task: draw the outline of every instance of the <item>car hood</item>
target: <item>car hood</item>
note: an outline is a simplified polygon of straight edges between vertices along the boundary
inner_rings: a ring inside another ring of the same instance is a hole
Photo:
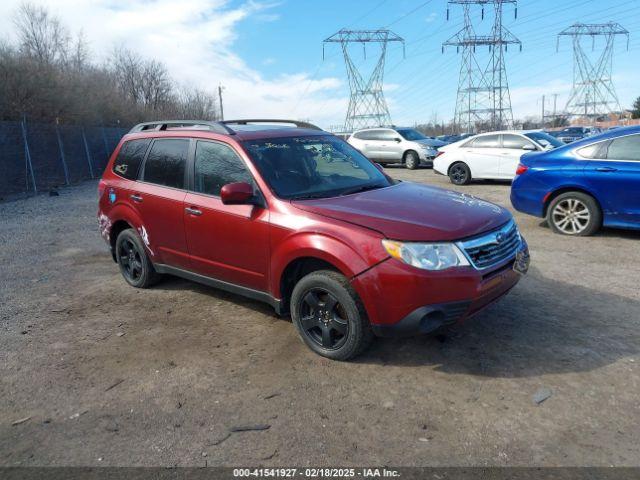
[[[440,141],[442,140],[432,139],[424,139],[420,140],[416,140],[415,143],[417,143],[425,145],[436,148],[439,147],[446,145],[446,142]]]
[[[294,206],[303,210],[354,224],[377,231],[387,238],[408,241],[445,241],[458,240],[476,235],[499,227],[511,219],[511,214],[504,208],[469,195],[426,185],[407,182],[402,182],[392,186],[345,196],[320,199],[291,201]]]

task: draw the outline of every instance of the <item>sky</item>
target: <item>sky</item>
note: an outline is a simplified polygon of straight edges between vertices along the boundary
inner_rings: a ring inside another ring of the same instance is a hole
[[[342,28],[357,29],[388,28],[405,39],[405,56],[401,44],[390,44],[387,50],[384,89],[393,123],[403,125],[453,119],[461,57],[451,47],[443,53],[441,45],[461,28],[463,19],[461,6],[452,4],[447,22],[447,0],[45,0],[31,0],[36,4],[46,6],[74,33],[82,32],[95,58],[104,62],[116,46],[125,46],[145,56],[165,63],[174,79],[181,84],[216,92],[219,85],[223,85],[225,118],[289,118],[309,120],[325,128],[343,123],[349,97],[349,89],[342,52],[337,44],[327,44],[323,60],[322,41]],[[567,100],[572,84],[572,47],[569,38],[563,38],[556,53],[556,33],[576,22],[591,23],[620,22],[630,33],[629,51],[623,37],[616,39],[613,79],[622,107],[629,107],[640,94],[640,0],[519,0],[517,19],[512,5],[505,5],[504,24],[524,44],[521,52],[514,48],[505,55],[514,117],[540,116],[544,94],[548,112],[553,108],[553,95],[557,93],[557,106],[560,111]],[[15,41],[12,17],[22,0],[3,0],[0,5],[0,40]],[[372,45],[367,47],[366,60],[361,46],[350,51],[355,64],[367,75],[373,66],[378,50]],[[478,32],[490,28],[490,18],[481,19],[479,6],[471,11]],[[596,53],[601,43],[595,42]]]

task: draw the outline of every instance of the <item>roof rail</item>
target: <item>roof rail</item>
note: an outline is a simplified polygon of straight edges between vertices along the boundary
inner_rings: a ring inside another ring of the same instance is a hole
[[[220,122],[207,121],[203,120],[162,120],[160,121],[145,122],[136,125],[131,129],[129,133],[132,133],[148,131],[164,131],[171,127],[177,128],[182,127],[188,128],[191,127],[197,127],[193,129],[209,130],[218,133],[235,135],[235,131]]]
[[[259,123],[274,123],[278,124],[282,123],[295,125],[298,128],[304,128],[316,130],[323,130],[317,126],[307,122],[295,120],[279,119],[240,119],[238,120],[227,120],[219,122],[225,125],[245,125]]]

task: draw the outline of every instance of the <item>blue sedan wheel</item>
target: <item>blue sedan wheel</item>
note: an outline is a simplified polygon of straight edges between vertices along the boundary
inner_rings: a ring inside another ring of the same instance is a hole
[[[601,224],[601,214],[600,209],[596,201],[590,196],[580,192],[569,192],[558,196],[553,200],[549,206],[547,216],[547,221],[550,227],[554,232],[566,235],[579,236],[586,236],[591,235],[597,231]]]

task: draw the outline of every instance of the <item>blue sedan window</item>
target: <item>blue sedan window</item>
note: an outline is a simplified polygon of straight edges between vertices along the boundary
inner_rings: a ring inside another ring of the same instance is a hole
[[[607,159],[612,160],[621,160],[640,161],[640,135],[632,135],[614,139],[610,144],[608,150]]]

